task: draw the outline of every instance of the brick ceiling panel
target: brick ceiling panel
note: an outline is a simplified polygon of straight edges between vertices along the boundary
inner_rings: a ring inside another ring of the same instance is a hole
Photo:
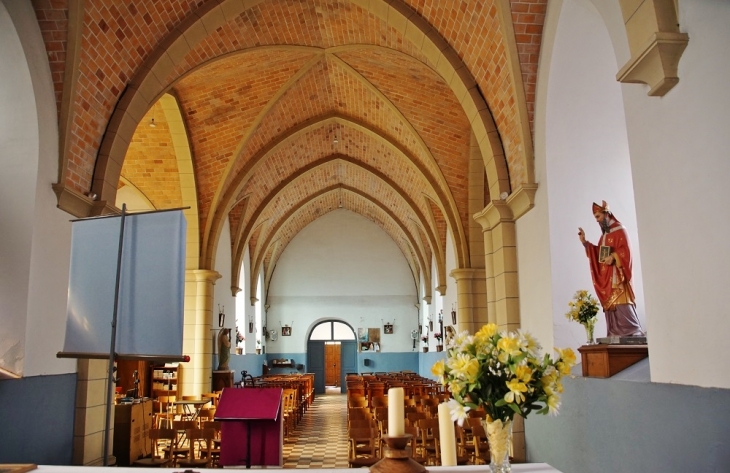
[[[393,67],[397,61],[387,59],[392,53],[370,49],[358,51],[353,51],[342,55],[343,59],[360,72],[390,99],[406,117],[429,148],[447,182],[460,213],[463,227],[468,228],[468,178],[467,174],[470,137],[470,124],[460,104],[449,87],[434,72],[415,61],[400,61],[397,67]]]
[[[168,124],[159,102],[150,110],[137,128],[129,147],[121,172],[122,177],[128,180],[150,200],[156,209],[182,208],[182,199],[178,166]],[[155,127],[149,126],[153,117]]]
[[[252,124],[261,110],[279,90],[286,81],[302,67],[310,56],[284,51],[273,57],[269,51],[256,51],[217,61],[197,70],[179,82],[175,88],[182,105],[190,132],[198,190],[198,203],[202,232],[213,199],[245,132]]]
[[[336,112],[366,124],[377,131],[383,131],[415,156],[420,158],[424,166],[435,172],[435,169],[424,155],[422,147],[402,118],[375,93],[333,61],[323,61],[316,65],[285,93],[277,103],[267,114],[241,151],[239,159],[229,174],[227,186],[244,167],[250,158],[285,132],[308,120]]]
[[[507,57],[505,32],[499,20],[499,12],[494,0],[463,0],[448,2],[437,0],[404,0],[438,30],[465,63],[484,95],[500,133],[509,165],[510,179],[513,189],[526,182],[527,176],[523,164],[523,150],[527,145],[523,139],[519,109],[514,95],[519,92],[513,89]]]
[[[278,193],[257,220],[257,224],[264,221],[277,222],[294,207],[311,195],[316,194],[326,188],[340,184],[350,188],[357,189],[381,203],[391,211],[404,224],[410,219],[415,218],[413,211],[395,190],[385,182],[360,167],[339,161],[334,161],[301,175],[293,182]],[[275,231],[274,227],[269,227],[269,231]]]
[[[287,0],[269,0],[247,9],[212,32],[191,50],[169,75],[167,79],[171,81],[204,62],[224,54],[260,46],[283,45],[294,45],[324,48],[349,44],[372,44],[398,50],[425,61],[425,56],[411,43],[405,40],[400,32],[375,16],[348,1],[332,1],[294,2]]]
[[[432,214],[435,221],[438,236],[441,247],[441,251],[445,252],[446,248],[446,230],[447,232],[446,224],[441,211],[438,206],[435,205],[434,202],[429,199],[426,199],[430,208],[431,216]]]
[[[90,188],[98,148],[112,111],[127,83],[160,40],[185,18],[200,2],[192,1],[168,0],[164,2],[151,2],[143,0],[128,1],[123,4],[115,0],[99,0],[84,3],[83,19],[75,94],[71,107],[73,131],[67,143],[69,167],[66,181],[74,189],[83,192]]]
[[[324,115],[332,110],[331,99],[326,62],[322,61],[316,64],[285,92],[257,126],[243,146],[237,160],[233,165],[226,179],[225,187],[227,188],[255,154],[268,145],[276,138],[291,128],[311,117]]]
[[[354,129],[335,124],[318,128],[298,136],[275,151],[256,169],[240,192],[239,197],[248,196],[251,204],[244,219],[249,220],[252,214],[277,186],[299,173],[302,169],[331,156],[344,155],[374,169],[392,182],[396,182],[416,205],[421,205],[420,211],[425,215],[427,208],[421,197],[424,192],[428,192],[428,184],[414,167],[406,162],[381,141]],[[338,135],[338,144],[330,143],[331,136]],[[343,182],[345,175],[339,174],[337,182]]]
[[[235,240],[240,231],[241,218],[243,214],[248,203],[248,199],[242,199],[241,201],[237,202],[229,212],[228,215],[230,231],[231,231],[231,246],[232,250],[236,250],[237,245]]]

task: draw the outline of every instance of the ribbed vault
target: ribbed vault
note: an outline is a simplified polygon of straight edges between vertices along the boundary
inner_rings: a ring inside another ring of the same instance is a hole
[[[218,243],[226,221],[230,222],[234,287],[247,248],[255,271],[264,271],[267,283],[283,251],[302,228],[326,213],[341,208],[356,212],[376,223],[394,239],[416,279],[424,277],[430,287],[446,285],[446,236],[450,233],[459,269],[471,266],[468,226],[474,210],[469,208],[471,146],[478,147],[486,177],[482,191],[486,202],[533,184],[532,151],[527,96],[523,81],[533,81],[530,72],[538,56],[523,53],[523,43],[535,44],[531,38],[514,34],[528,18],[517,17],[517,0],[465,0],[458,2],[411,0],[215,0],[188,2],[130,0],[122,7],[112,0],[69,3],[69,56],[75,64],[75,80],[65,80],[60,104],[63,154],[58,186],[59,206],[73,198],[75,214],[114,212],[114,197],[121,182],[134,186],[158,208],[179,205],[191,191],[190,176],[176,182],[173,164],[182,148],[170,139],[164,100],[180,111],[173,128],[184,130],[186,151],[193,163],[197,234],[201,269],[215,269]],[[92,203],[81,196],[91,190],[101,198]],[[531,19],[541,26],[540,14]],[[165,186],[179,188],[168,194]],[[155,127],[146,126],[154,117]]]

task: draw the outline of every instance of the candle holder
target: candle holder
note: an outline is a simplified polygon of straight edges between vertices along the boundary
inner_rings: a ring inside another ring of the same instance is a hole
[[[426,468],[411,458],[412,452],[408,446],[410,441],[413,436],[410,434],[405,434],[400,436],[393,436],[387,435],[382,438],[386,444],[384,450],[382,459],[370,468],[370,472],[375,473],[422,473],[426,472]]]

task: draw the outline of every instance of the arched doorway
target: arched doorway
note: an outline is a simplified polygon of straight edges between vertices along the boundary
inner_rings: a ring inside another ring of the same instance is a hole
[[[326,393],[326,386],[339,386],[342,393],[346,392],[345,377],[347,373],[357,372],[357,349],[355,331],[350,325],[343,321],[330,319],[322,321],[312,328],[307,343],[307,369],[315,375],[315,394],[322,394]]]

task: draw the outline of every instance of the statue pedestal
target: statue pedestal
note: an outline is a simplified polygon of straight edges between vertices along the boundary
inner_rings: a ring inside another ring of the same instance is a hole
[[[212,391],[219,391],[226,387],[233,387],[234,370],[226,371],[214,370],[212,378]]]
[[[585,345],[577,349],[581,353],[582,373],[584,377],[608,378],[616,374],[643,359],[648,357],[648,346],[635,344],[629,345],[607,344],[600,344],[596,345]]]

